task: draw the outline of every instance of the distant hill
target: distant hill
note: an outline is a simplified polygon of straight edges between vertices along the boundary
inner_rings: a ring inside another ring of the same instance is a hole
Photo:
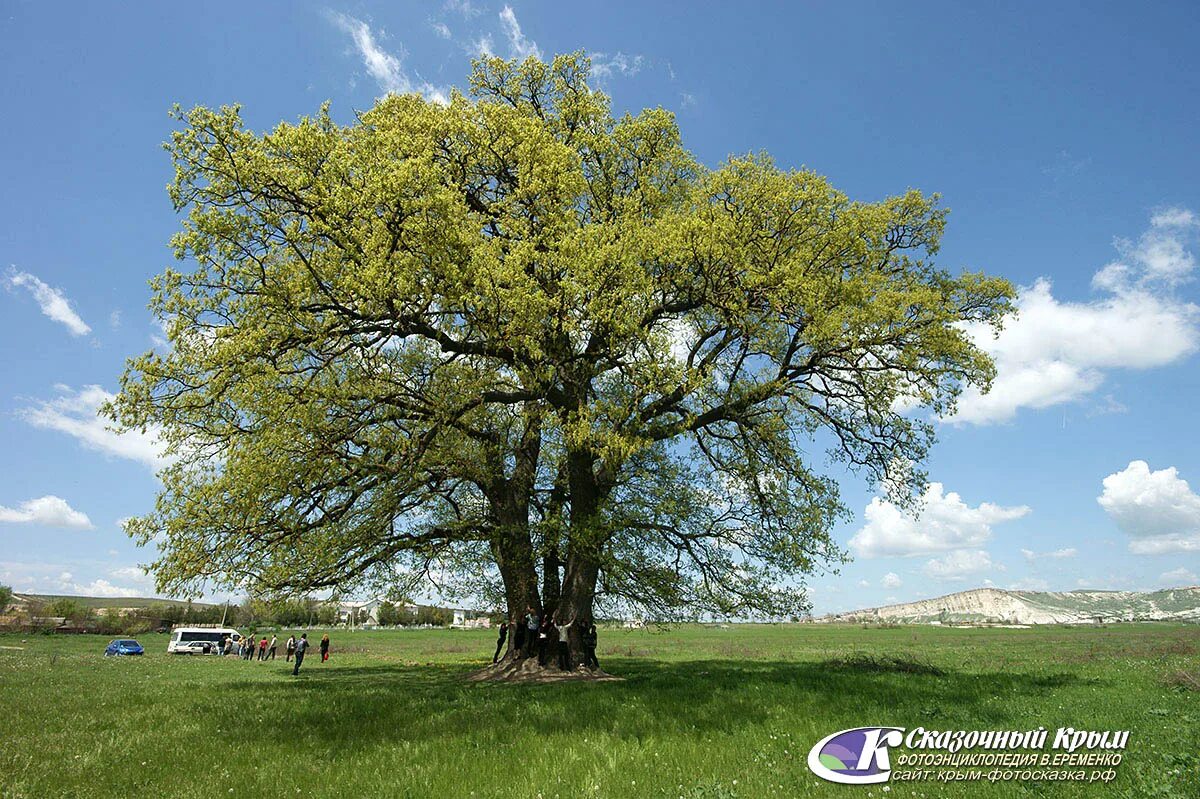
[[[48,595],[21,593],[14,593],[14,601],[19,602],[23,601],[38,605],[50,603],[60,599],[70,599],[90,608],[101,609],[116,607],[121,608],[143,608],[153,605],[167,605],[184,607],[188,605],[188,601],[171,599],[135,597],[95,597],[64,595]],[[193,602],[189,604],[194,608],[199,609],[219,606],[206,603]]]
[[[919,623],[1063,624],[1126,621],[1200,621],[1200,587],[1188,587],[1149,592],[1107,591],[1085,590],[1065,592],[1010,591],[993,588],[983,588],[951,594],[937,598],[828,615],[815,620],[819,622],[870,622]]]

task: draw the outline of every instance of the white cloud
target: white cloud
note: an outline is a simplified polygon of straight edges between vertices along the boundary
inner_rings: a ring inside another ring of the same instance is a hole
[[[16,592],[23,593],[55,594],[79,596],[126,597],[146,595],[147,589],[117,584],[102,578],[84,582],[79,581],[73,572],[59,564],[44,563],[0,562],[0,583],[11,585]]]
[[[95,528],[86,514],[72,508],[65,499],[52,495],[24,501],[18,508],[11,508],[0,505],[0,523],[15,523],[83,530]]]
[[[442,38],[448,40],[452,38],[452,33],[448,26],[442,22],[435,21],[430,23],[433,30]]]
[[[468,49],[472,53],[482,57],[491,57],[495,55],[493,48],[492,40],[490,34],[483,34],[478,39],[473,41]]]
[[[1200,552],[1200,498],[1178,474],[1174,467],[1152,472],[1145,461],[1134,460],[1125,469],[1103,478],[1103,491],[1097,501],[1123,532],[1130,536],[1129,549],[1136,554],[1156,554],[1176,552]]]
[[[481,14],[482,10],[477,7],[469,0],[447,0],[444,5],[445,10],[456,12],[466,19],[470,19]]]
[[[895,572],[889,572],[882,578],[881,583],[882,587],[890,589],[894,589],[899,587],[903,584],[901,579]]]
[[[510,56],[523,60],[530,56],[541,58],[541,53],[536,43],[526,37],[523,32],[511,6],[505,5],[500,12],[499,16],[509,43]]]
[[[863,579],[858,582],[858,586],[861,588],[869,588],[872,584],[867,580]]]
[[[1050,587],[1047,581],[1040,578],[1027,577],[1013,582],[1008,585],[1008,590],[1027,591],[1048,591]]]
[[[1119,241],[1115,245],[1123,258],[1102,268],[1093,276],[1093,286],[1103,296],[1088,302],[1063,302],[1053,296],[1050,281],[1041,279],[1019,291],[1017,317],[1006,320],[1004,330],[995,338],[987,325],[967,325],[967,332],[996,362],[997,375],[991,391],[985,395],[972,387],[963,392],[956,414],[945,420],[952,423],[989,424],[1011,420],[1021,408],[1037,409],[1081,399],[1101,386],[1108,371],[1116,369],[1150,369],[1174,363],[1195,351],[1200,343],[1200,307],[1177,297],[1171,289],[1189,277],[1196,263],[1188,248],[1191,211],[1171,208],[1154,216],[1151,227],[1137,242]]]
[[[1129,408],[1118,400],[1112,394],[1107,394],[1102,398],[1088,410],[1088,416],[1093,417],[1112,414],[1120,414],[1128,412]]]
[[[1180,567],[1176,569],[1162,573],[1159,577],[1160,584],[1167,587],[1175,587],[1192,586],[1200,584],[1200,576],[1184,567]]]
[[[143,583],[150,582],[150,578],[141,566],[129,566],[115,568],[109,571],[109,576],[119,580],[123,580],[135,583]]]
[[[109,319],[109,325],[113,330],[120,328],[122,314],[121,310],[117,309],[110,312]]]
[[[1039,553],[1032,550],[1022,548],[1020,551],[1027,561],[1032,562],[1041,559],[1059,559],[1075,557],[1078,553],[1077,548],[1064,548],[1052,551]]]
[[[90,583],[84,584],[72,584],[69,591],[65,590],[64,592],[82,596],[111,597],[135,597],[139,595],[139,590],[135,588],[117,585],[103,579],[96,579]]]
[[[977,547],[991,538],[992,525],[1026,516],[1031,511],[1027,506],[1005,507],[985,502],[975,507],[968,506],[955,492],[945,493],[942,483],[933,482],[928,485],[917,506],[915,516],[883,498],[875,497],[863,512],[867,523],[850,540],[849,545],[860,555],[866,558],[889,555],[910,556]]]
[[[107,421],[99,415],[99,407],[115,397],[97,385],[89,385],[74,393],[70,387],[59,385],[60,395],[52,400],[39,402],[18,412],[19,416],[34,426],[66,433],[74,438],[87,448],[143,463],[155,469],[165,466],[170,460],[164,455],[165,447],[160,443],[157,429],[150,429],[143,433],[136,431],[118,433],[111,430]]]
[[[1177,207],[1167,207],[1159,210],[1154,213],[1151,219],[1152,226],[1156,228],[1185,228],[1200,224],[1200,220],[1194,212],[1188,209]]]
[[[335,24],[351,36],[368,72],[385,92],[403,94],[418,92],[431,101],[443,104],[448,103],[448,92],[423,80],[410,77],[403,65],[403,52],[398,56],[383,50],[379,45],[369,25],[363,21],[343,13],[331,12],[331,17]]]
[[[986,551],[980,550],[957,550],[942,557],[929,560],[923,567],[924,574],[930,578],[945,581],[963,581],[969,576],[991,571],[998,568]]]
[[[32,274],[12,268],[7,272],[4,282],[10,291],[16,288],[23,288],[29,292],[39,306],[43,315],[64,325],[72,335],[81,336],[91,332],[90,326],[85,323],[72,307],[71,303],[59,289],[53,288]]]
[[[642,69],[645,59],[643,55],[628,55],[620,51],[614,54],[602,53],[595,53],[591,55],[591,74],[596,78],[603,80],[616,76],[627,77],[632,77],[638,74]]]
[[[1157,216],[1152,219],[1152,228],[1141,235],[1136,241],[1117,239],[1115,245],[1123,259],[1105,266],[1095,277],[1103,289],[1123,285],[1114,278],[1128,280],[1135,278],[1142,284],[1158,280],[1172,286],[1188,279],[1196,264],[1195,258],[1187,248],[1186,235],[1189,224],[1174,223],[1190,215],[1190,211],[1176,209],[1167,217]]]

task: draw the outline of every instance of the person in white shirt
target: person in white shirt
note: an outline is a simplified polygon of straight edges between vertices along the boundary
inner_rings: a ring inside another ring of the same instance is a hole
[[[558,662],[560,670],[567,671],[569,666],[569,645],[568,641],[569,631],[574,622],[574,618],[572,621],[564,625],[560,625],[558,629]]]

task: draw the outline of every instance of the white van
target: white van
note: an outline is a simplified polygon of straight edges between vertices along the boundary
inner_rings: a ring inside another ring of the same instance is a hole
[[[241,637],[239,632],[231,628],[199,627],[179,627],[172,630],[168,646],[168,653],[188,654],[203,653],[206,643],[210,652],[217,654],[222,640],[226,637],[232,638],[235,648]]]

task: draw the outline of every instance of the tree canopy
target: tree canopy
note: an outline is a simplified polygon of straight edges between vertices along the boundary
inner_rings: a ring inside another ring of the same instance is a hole
[[[1012,286],[1000,278],[942,270],[933,262],[947,216],[936,200],[914,190],[874,203],[853,202],[812,171],[782,169],[761,153],[706,167],[686,151],[673,115],[660,108],[615,117],[608,98],[589,84],[586,56],[476,61],[467,94],[455,92],[444,106],[414,95],[388,95],[348,125],[335,124],[328,109],[263,134],[246,129],[237,107],[177,111],[181,125],[167,146],[176,166],[169,196],[185,217],[172,245],[186,270],[168,270],[153,281],[152,309],[165,322],[170,346],[132,360],[110,413],[125,428],[158,428],[172,455],[155,511],[129,523],[131,535],[160,547],[154,570],[161,590],[197,591],[205,582],[277,593],[362,586],[408,590],[418,578],[497,598],[514,618],[530,607],[557,613],[563,622],[619,607],[664,617],[702,613],[795,613],[806,607],[803,576],[843,557],[829,533],[845,510],[812,445],[828,438],[832,453],[873,482],[900,493],[919,487],[934,428],[915,408],[946,415],[965,385],[988,387],[994,367],[963,331],[966,323],[996,324],[1011,310]]]

